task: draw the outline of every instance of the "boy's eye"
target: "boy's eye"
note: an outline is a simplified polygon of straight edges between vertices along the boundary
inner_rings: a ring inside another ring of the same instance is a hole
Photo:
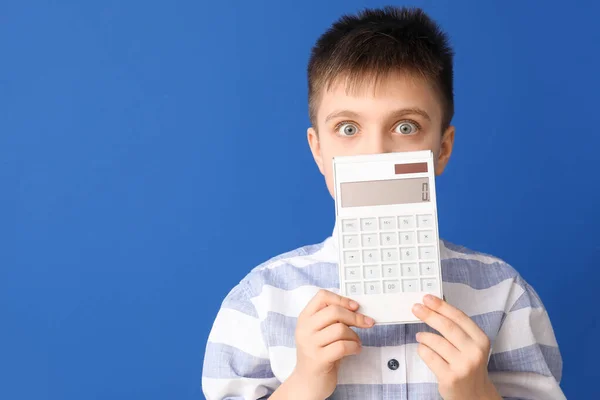
[[[396,132],[405,135],[407,135],[415,133],[418,128],[419,127],[415,124],[410,122],[404,122],[398,125],[397,124]]]
[[[357,133],[358,129],[354,124],[348,123],[344,123],[338,127],[338,133],[343,136],[353,136]]]

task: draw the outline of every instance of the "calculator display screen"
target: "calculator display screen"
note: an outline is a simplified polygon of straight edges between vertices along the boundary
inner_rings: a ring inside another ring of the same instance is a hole
[[[341,183],[341,205],[343,208],[348,207],[353,207],[419,203],[430,202],[429,181],[429,177],[412,178],[372,181],[350,182]]]

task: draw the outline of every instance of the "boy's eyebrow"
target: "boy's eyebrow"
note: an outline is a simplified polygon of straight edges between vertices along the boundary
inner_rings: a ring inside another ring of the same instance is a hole
[[[420,115],[426,119],[431,122],[431,119],[427,112],[417,107],[407,108],[396,110],[390,113],[388,117],[396,117],[396,118],[412,114],[416,114]],[[340,117],[356,118],[360,118],[360,114],[350,110],[338,110],[340,111],[335,111],[327,116],[325,120],[326,123],[332,119]]]

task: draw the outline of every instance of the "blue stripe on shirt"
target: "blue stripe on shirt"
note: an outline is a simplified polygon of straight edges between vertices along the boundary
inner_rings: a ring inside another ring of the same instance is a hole
[[[258,318],[257,312],[253,304],[249,299],[248,291],[246,289],[249,281],[243,281],[234,287],[227,295],[223,301],[221,307],[224,308],[236,310],[252,317]]]
[[[369,329],[357,328],[352,328],[359,336],[363,345],[377,347],[390,346],[399,346],[405,344],[416,344],[416,333],[421,332],[430,332],[439,333],[427,325],[422,323],[415,324],[410,324],[376,325]],[[269,311],[266,318],[261,323],[261,329],[263,337],[268,347],[275,346],[279,346],[295,348],[295,330],[297,323],[297,318],[287,316],[274,312]],[[472,316],[472,320],[486,333],[492,342],[498,332],[505,315],[502,311],[496,311]]]
[[[547,376],[552,376],[559,382],[561,377],[562,361],[558,347],[548,346],[539,344],[535,344],[521,348],[500,353],[492,354],[488,367],[489,372],[502,372],[506,371],[513,372],[531,372]]]
[[[206,347],[205,360],[203,368],[203,376],[210,378],[237,378],[242,377],[260,379],[274,378],[275,377],[271,368],[269,359],[264,359],[256,357],[231,346],[218,343],[208,342]]]

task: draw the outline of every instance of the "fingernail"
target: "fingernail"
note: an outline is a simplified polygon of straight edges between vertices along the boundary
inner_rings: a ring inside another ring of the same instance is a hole
[[[420,304],[419,305],[418,303],[413,306],[413,311],[416,312],[422,312],[424,311],[424,307]]]
[[[350,307],[354,309],[357,308],[358,308],[358,303],[354,301],[351,300],[349,303]]]
[[[432,304],[437,305],[440,299],[432,295],[428,294],[424,296],[424,302],[426,302]]]
[[[374,321],[372,318],[365,316],[364,320],[367,325],[371,325],[375,322]]]

